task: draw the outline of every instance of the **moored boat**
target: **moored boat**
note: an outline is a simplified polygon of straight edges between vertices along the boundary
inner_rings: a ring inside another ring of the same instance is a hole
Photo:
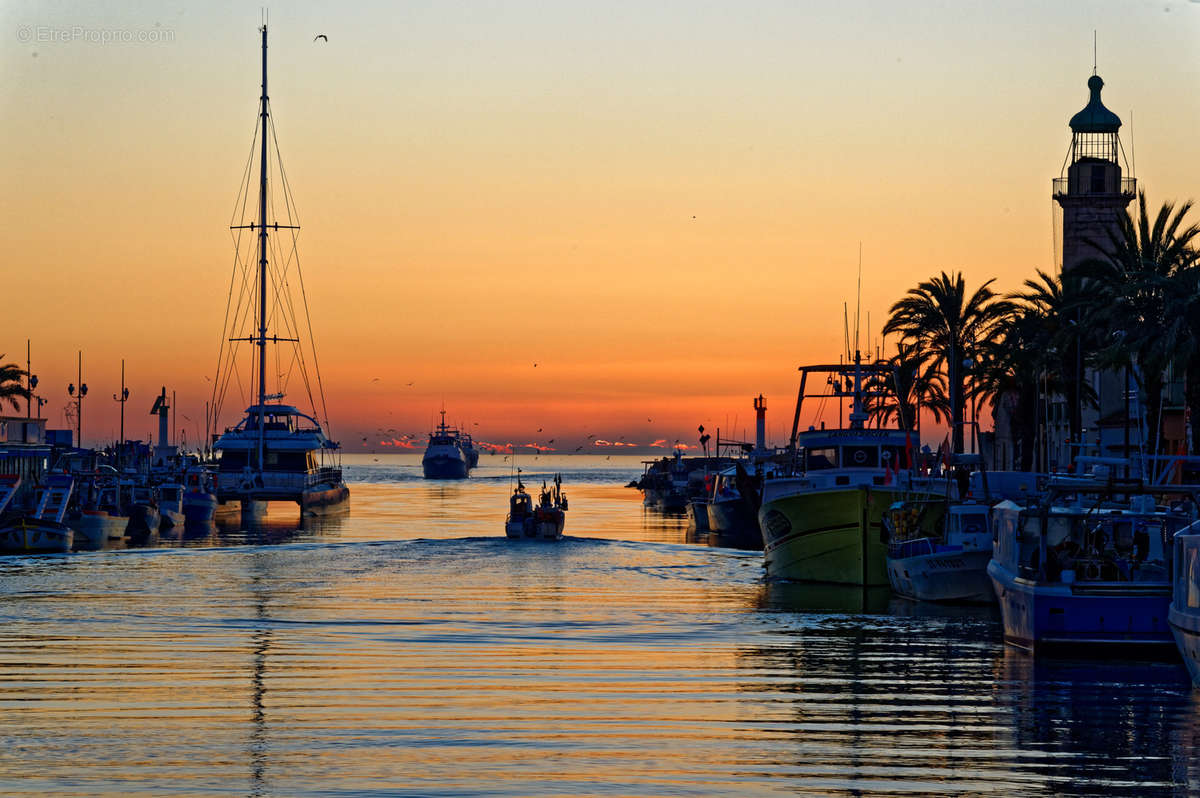
[[[1168,622],[1176,644],[1194,684],[1200,687],[1200,522],[1189,525],[1174,536],[1174,552],[1172,597],[1168,612]]]
[[[992,540],[989,524],[989,506],[972,501],[960,502],[928,498],[898,502],[885,512],[884,525],[889,534],[887,559],[888,575],[893,591],[899,595],[922,601],[990,603],[996,599],[986,570],[992,555]]]
[[[217,495],[213,492],[211,472],[206,468],[197,466],[189,469],[185,475],[186,489],[182,498],[182,510],[186,525],[206,525],[214,522],[218,504]]]
[[[1172,587],[1172,536],[1193,521],[1189,513],[1156,505],[1154,494],[1137,482],[1126,483],[1078,478],[1052,483],[1043,501],[1029,507],[1005,500],[991,509],[995,543],[988,571],[1000,605],[1006,643],[1034,652],[1044,648],[1069,647],[1078,653],[1081,647],[1157,647],[1174,645],[1168,619]]]
[[[155,493],[160,517],[160,529],[181,529],[186,521],[183,510],[184,486],[178,483],[164,483],[157,486]]]
[[[790,446],[796,457],[791,472],[764,479],[758,518],[763,537],[766,569],[769,578],[868,586],[888,586],[882,518],[884,511],[899,499],[912,495],[910,435],[903,429],[866,428],[865,400],[875,394],[865,384],[868,379],[881,386],[891,380],[892,368],[881,364],[864,364],[858,355],[851,364],[803,366]],[[839,402],[850,398],[849,427],[797,431],[804,398],[833,397]],[[828,375],[829,392],[806,394],[806,383],[811,374]]]
[[[125,536],[136,543],[144,542],[157,533],[161,525],[161,517],[151,488],[137,483],[128,485],[129,493],[129,500],[124,509],[129,520],[127,526]]]
[[[47,474],[36,490],[33,510],[28,513],[15,513],[6,517],[0,524],[0,552],[10,554],[41,553],[61,553],[70,551],[73,543],[73,530],[64,523],[74,483],[73,478],[68,474]]]

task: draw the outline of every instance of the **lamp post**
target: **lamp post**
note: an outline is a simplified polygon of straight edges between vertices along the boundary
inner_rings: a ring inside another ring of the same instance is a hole
[[[79,387],[77,392],[74,384],[69,384],[68,389],[69,396],[75,397],[76,402],[76,445],[82,449],[82,426],[81,422],[82,408],[82,401],[88,391],[88,386],[82,382],[82,352],[78,352],[78,366],[77,379],[79,383]]]
[[[119,443],[123,444],[125,440],[124,431],[124,412],[125,404],[128,400],[130,394],[129,389],[125,387],[124,368],[124,361],[122,358],[121,365],[121,390],[119,394],[114,394],[112,398],[120,404],[120,434]]]

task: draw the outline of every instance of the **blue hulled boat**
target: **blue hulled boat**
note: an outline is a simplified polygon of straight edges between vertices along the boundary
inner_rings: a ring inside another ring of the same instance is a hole
[[[1154,492],[1137,482],[1125,483],[1078,478],[1053,482],[1044,499],[1035,505],[1023,506],[1011,501],[1000,502],[991,511],[995,550],[987,569],[1001,607],[1005,639],[1009,644],[1032,651],[1053,646],[1170,646],[1173,642],[1167,619],[1171,593],[1172,537],[1192,520],[1189,513],[1156,505]]]

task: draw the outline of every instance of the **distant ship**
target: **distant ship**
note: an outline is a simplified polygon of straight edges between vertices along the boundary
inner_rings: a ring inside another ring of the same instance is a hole
[[[429,441],[422,460],[423,471],[425,479],[462,479],[468,477],[470,470],[477,465],[479,455],[470,435],[461,432],[456,428],[447,426],[445,422],[445,410],[441,410],[441,423],[429,436]]]

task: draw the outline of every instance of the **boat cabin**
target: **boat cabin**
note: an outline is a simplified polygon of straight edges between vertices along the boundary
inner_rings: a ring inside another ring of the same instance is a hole
[[[1170,578],[1173,535],[1192,521],[1187,515],[1156,509],[1150,496],[1132,498],[1149,500],[1120,507],[1088,507],[1080,505],[1023,508],[1008,500],[994,507],[992,518],[995,559],[1018,577],[1041,583],[1128,582],[1163,582]]]

